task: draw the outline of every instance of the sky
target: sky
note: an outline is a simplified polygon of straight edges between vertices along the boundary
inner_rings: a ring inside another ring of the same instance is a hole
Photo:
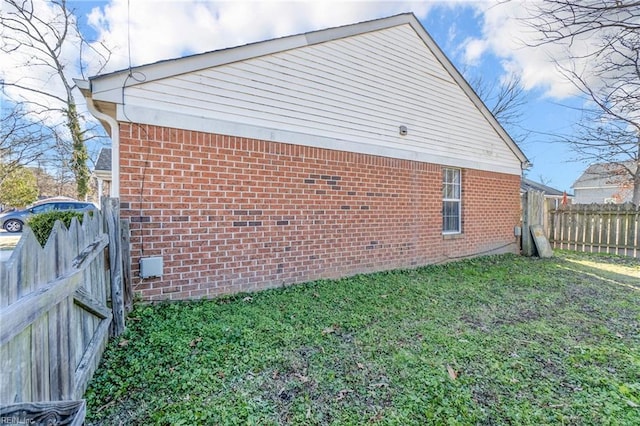
[[[67,0],[68,7],[73,10],[84,36],[90,40],[97,51],[103,44],[110,47],[112,54],[105,68],[99,70],[100,58],[88,50],[83,53],[88,69],[84,77],[143,64],[295,34],[384,17],[406,12],[413,12],[451,61],[466,76],[481,76],[485,84],[496,84],[515,75],[520,78],[525,98],[519,129],[510,132],[534,166],[527,173],[528,178],[571,193],[571,185],[587,166],[586,162],[576,161],[576,155],[553,135],[570,133],[579,119],[582,102],[573,86],[567,82],[550,59],[562,60],[566,53],[563,46],[530,47],[537,35],[523,18],[527,16],[527,4],[520,1],[334,1],[241,1],[175,0]],[[0,77],[10,79],[13,72],[25,73],[10,64],[20,59],[14,56],[0,58]],[[33,0],[39,11],[46,15],[47,4],[45,0]],[[571,49],[588,49],[588,40],[574,44]],[[67,55],[77,55],[71,48]],[[75,77],[83,77],[78,69]]]

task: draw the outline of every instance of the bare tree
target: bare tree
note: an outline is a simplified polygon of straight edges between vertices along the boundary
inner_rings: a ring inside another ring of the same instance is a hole
[[[43,125],[42,120],[34,121],[35,117],[26,118],[27,114],[19,104],[6,109],[2,108],[0,119],[0,185],[11,174],[25,165],[32,164],[42,158],[51,147],[51,135],[47,126]]]
[[[75,186],[73,180],[73,176],[69,176],[71,172],[66,169],[61,168],[55,169],[48,173],[44,167],[40,167],[31,169],[35,176],[39,195],[46,198],[47,197],[64,196],[73,198],[75,193]]]
[[[491,112],[498,121],[509,133],[512,138],[521,144],[526,141],[529,132],[522,128],[521,124],[523,115],[523,108],[526,103],[521,78],[515,75],[511,75],[510,77],[499,82],[489,82],[480,75],[476,74],[468,77],[469,83]]]
[[[76,88],[73,78],[78,73],[84,75],[88,62],[83,58],[88,52],[92,58],[92,71],[97,73],[106,65],[111,52],[102,45],[97,47],[87,41],[78,29],[76,17],[68,7],[65,0],[52,0],[46,3],[50,8],[35,8],[33,0],[3,0],[5,4],[0,19],[3,35],[0,49],[4,54],[19,55],[25,60],[19,65],[24,70],[23,74],[11,80],[5,80],[5,86],[30,112],[38,114],[55,133],[55,141],[67,151],[68,165],[75,177],[78,197],[83,198],[88,194],[90,176],[87,164],[88,156],[86,142],[88,135],[87,123],[81,119],[74,94]],[[33,75],[38,75],[42,84],[33,84]],[[68,55],[71,50],[75,55]]]
[[[632,202],[640,206],[640,1],[566,0],[548,0],[532,6],[532,25],[541,35],[538,46],[550,43],[564,45],[569,60],[554,59],[558,68],[564,75],[586,98],[588,103],[575,134],[561,138],[570,144],[583,160],[587,160],[614,164],[616,179],[627,183],[633,188]],[[577,45],[583,45],[587,42],[589,49],[576,49]]]

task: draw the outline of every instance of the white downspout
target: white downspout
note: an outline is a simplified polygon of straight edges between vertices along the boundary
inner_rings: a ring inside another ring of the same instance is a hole
[[[110,197],[119,198],[119,173],[120,169],[119,158],[119,126],[117,120],[110,116],[97,110],[91,97],[87,95],[86,100],[88,109],[93,116],[108,123],[111,129],[112,150],[111,151],[111,174]]]

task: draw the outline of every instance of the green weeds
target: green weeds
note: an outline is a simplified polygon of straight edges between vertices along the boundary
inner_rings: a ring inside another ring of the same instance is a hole
[[[629,425],[640,424],[640,262],[634,260],[563,253],[549,261],[511,256],[494,256],[420,269],[364,275],[206,301],[138,306],[130,316],[126,333],[110,345],[86,395],[88,403],[87,424],[301,424],[310,425],[387,424],[392,425],[455,424],[602,424]]]

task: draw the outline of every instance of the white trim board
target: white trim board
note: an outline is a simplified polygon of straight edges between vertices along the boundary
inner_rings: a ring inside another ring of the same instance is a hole
[[[417,151],[406,149],[391,148],[380,145],[322,137],[314,135],[255,126],[238,123],[171,112],[132,106],[126,106],[126,114],[122,112],[122,106],[118,105],[117,121],[122,122],[129,122],[216,134],[240,137],[319,148],[359,153],[442,165],[447,166],[497,172],[521,176],[521,170],[516,167],[498,166],[494,163],[485,164],[478,158],[468,159],[454,158],[438,155],[424,151]]]

